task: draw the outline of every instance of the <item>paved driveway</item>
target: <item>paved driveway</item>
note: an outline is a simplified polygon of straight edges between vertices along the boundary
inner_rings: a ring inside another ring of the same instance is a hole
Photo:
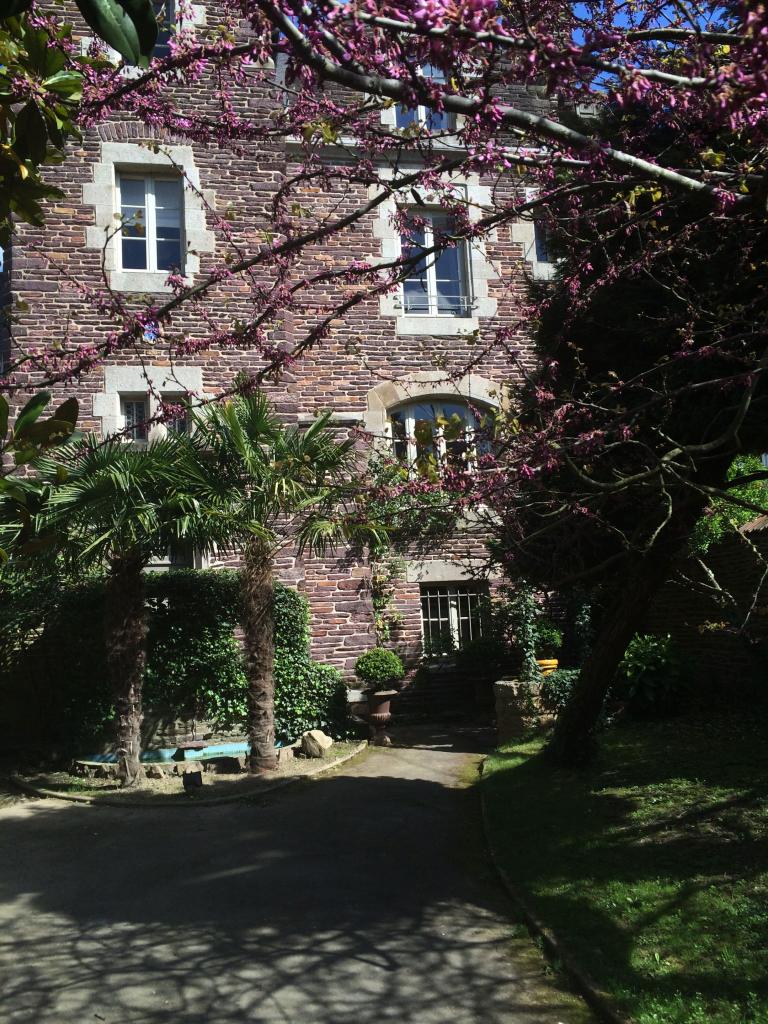
[[[30,800],[0,812],[0,1018],[4,1024],[140,1024],[366,1024],[389,1020],[407,1024],[577,1024],[589,1019],[579,1004],[547,981],[536,955],[528,956],[512,941],[508,906],[485,860],[478,839],[477,794],[461,785],[477,762],[476,738],[469,734],[457,740],[436,734],[411,747],[372,751],[316,782],[299,783],[257,803],[202,807],[122,809]]]

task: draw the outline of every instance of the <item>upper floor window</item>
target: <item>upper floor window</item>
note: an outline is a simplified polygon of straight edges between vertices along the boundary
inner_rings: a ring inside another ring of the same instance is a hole
[[[534,253],[536,262],[541,263],[552,263],[552,258],[550,249],[548,232],[544,224],[539,220],[534,220]]]
[[[455,130],[455,115],[446,111],[437,111],[421,104],[416,107],[410,108],[400,105],[396,108],[396,126],[400,129],[406,129],[414,126],[426,128],[429,132],[451,132]],[[445,73],[440,69],[431,65],[424,65],[419,70],[419,75],[441,85],[446,83]]]
[[[176,16],[176,5],[175,0],[153,0],[153,7],[158,23],[158,33],[153,55],[157,58],[163,58],[170,55],[170,41],[172,37]]]
[[[119,204],[121,217],[121,261],[123,270],[172,271],[183,270],[182,247],[183,207],[182,182],[177,178],[121,173],[118,177]]]
[[[433,477],[445,470],[461,472],[470,468],[477,457],[489,448],[489,430],[477,413],[461,401],[437,400],[412,402],[392,411],[389,418],[394,456],[417,474]]]
[[[419,211],[417,224],[401,237],[401,253],[406,258],[414,258],[414,263],[403,283],[403,311],[409,315],[468,317],[471,313],[472,303],[465,241],[451,244],[437,253],[429,252],[443,236],[451,234],[455,229],[454,221],[450,216],[439,212]]]

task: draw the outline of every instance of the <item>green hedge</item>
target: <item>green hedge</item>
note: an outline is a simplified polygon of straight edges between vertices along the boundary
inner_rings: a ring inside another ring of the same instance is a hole
[[[102,622],[104,581],[101,577],[74,585],[50,578],[41,581],[6,574],[0,580],[0,603],[13,611],[0,624],[0,714],[5,729],[19,729],[42,743],[77,749],[105,732],[112,721],[113,705],[105,681]],[[147,575],[147,598],[150,616],[147,669],[144,690],[146,714],[170,718],[195,716],[215,722],[223,728],[246,728],[247,686],[240,649],[235,633],[240,617],[239,573],[233,570],[181,570]],[[284,586],[275,584],[275,639],[276,723],[278,740],[292,740],[307,728],[321,727],[340,737],[346,730],[346,692],[340,674],[333,668],[313,662],[309,656],[309,607],[304,597]]]

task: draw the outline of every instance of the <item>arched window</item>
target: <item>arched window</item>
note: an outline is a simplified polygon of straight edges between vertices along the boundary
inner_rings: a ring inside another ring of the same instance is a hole
[[[478,455],[488,450],[491,433],[491,415],[460,400],[436,398],[413,401],[402,405],[388,413],[394,456],[415,473],[430,477],[446,471],[466,471],[474,465]]]

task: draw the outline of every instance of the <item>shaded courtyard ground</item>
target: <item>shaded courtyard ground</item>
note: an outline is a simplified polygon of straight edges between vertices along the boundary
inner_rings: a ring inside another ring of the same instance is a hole
[[[554,931],[571,958],[638,1024],[768,1024],[768,734],[764,707],[752,706],[744,710],[694,715],[662,721],[624,722],[602,733],[598,758],[583,770],[555,770],[541,755],[541,736],[504,747],[486,762],[483,783],[491,838],[497,858],[539,919]]]
[[[182,1024],[311,1021],[315,1024],[353,1024],[385,1020],[417,1024],[585,1024],[592,1019],[582,1002],[560,987],[525,931],[516,924],[481,843],[477,789],[466,785],[476,774],[483,737],[471,731],[458,735],[395,734],[406,747],[370,751],[315,782],[304,782],[256,802],[178,809],[93,807],[27,799],[0,809],[0,975],[3,979],[3,1020],[9,1024],[69,1024],[103,1020],[112,1024]]]

